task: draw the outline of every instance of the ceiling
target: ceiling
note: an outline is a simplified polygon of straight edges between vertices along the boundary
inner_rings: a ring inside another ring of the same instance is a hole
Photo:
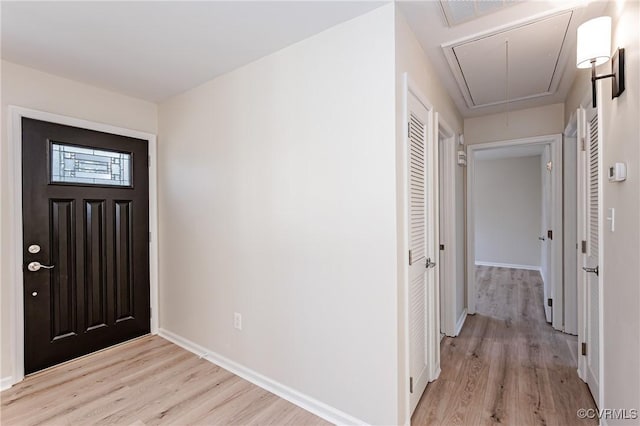
[[[481,2],[472,0],[412,1],[399,0],[399,7],[418,39],[445,87],[463,116],[470,117],[564,102],[575,75],[575,51],[576,31],[579,24],[603,13],[606,3],[602,1],[576,0],[526,1],[502,0],[488,1],[486,7],[480,9]],[[457,10],[457,20],[452,20],[452,10]]]
[[[72,2],[13,2],[1,1],[2,58],[47,72],[155,102],[161,101],[306,38],[337,24],[361,15],[382,5],[386,1],[288,1]],[[606,2],[583,0],[451,0],[409,1],[399,0],[398,4],[459,110],[466,117],[563,102],[575,75],[575,33],[578,24],[603,13]]]
[[[182,92],[340,23],[361,15],[385,3],[380,1],[278,1],[200,2],[196,1],[154,2],[13,2],[1,1],[2,59],[151,101],[157,102]]]

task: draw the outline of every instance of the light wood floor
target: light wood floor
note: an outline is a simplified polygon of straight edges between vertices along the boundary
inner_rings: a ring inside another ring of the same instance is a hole
[[[575,412],[580,408],[596,408],[587,387],[577,376],[577,338],[554,330],[544,319],[542,285],[539,272],[480,266],[477,271],[478,282],[477,291],[476,314],[468,317],[460,335],[455,338],[444,337],[441,349],[441,374],[437,380],[429,384],[412,418],[412,425],[556,425],[597,424],[596,420],[579,420]]]
[[[300,408],[157,336],[148,336],[66,364],[33,375],[1,394],[0,422],[3,426],[44,424],[57,425],[119,424],[140,426],[162,424],[185,425],[205,424],[236,425],[326,425],[326,422]]]

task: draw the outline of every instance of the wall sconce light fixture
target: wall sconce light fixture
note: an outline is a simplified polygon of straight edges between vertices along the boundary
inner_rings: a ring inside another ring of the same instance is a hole
[[[611,43],[611,17],[605,16],[592,19],[580,25],[577,31],[577,68],[591,68],[592,94],[593,107],[596,108],[596,80],[612,77],[612,99],[621,95],[625,91],[624,70],[624,48],[618,48],[614,54],[612,60],[612,70],[611,74],[601,75],[596,75],[596,66],[606,63],[611,57],[610,53]]]

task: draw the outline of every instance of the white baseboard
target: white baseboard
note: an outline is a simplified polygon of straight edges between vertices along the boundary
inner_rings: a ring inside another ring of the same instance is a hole
[[[439,365],[433,375],[432,379],[429,381],[432,382],[438,379],[441,373],[441,369]]]
[[[465,308],[462,313],[459,319],[457,320],[455,332],[455,336],[457,336],[459,335],[464,324],[467,316],[467,309]]]
[[[529,270],[540,271],[540,266],[530,265],[525,265],[505,263],[501,263],[481,261],[476,261],[475,264],[477,266],[484,266],[497,267],[513,269],[518,269]]]
[[[261,374],[197,344],[170,331],[160,328],[158,332],[158,335],[187,350],[219,366],[244,379],[292,403],[336,425],[365,425],[365,422],[287,386],[273,380]]]
[[[8,376],[0,379],[0,391],[3,391],[10,388],[14,383],[13,381],[13,377],[12,376]]]

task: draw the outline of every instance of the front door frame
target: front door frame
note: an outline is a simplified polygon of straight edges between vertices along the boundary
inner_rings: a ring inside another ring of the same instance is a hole
[[[9,297],[13,301],[10,314],[11,321],[12,365],[13,373],[8,383],[2,383],[7,387],[24,380],[24,351],[23,248],[22,169],[22,118],[28,118],[140,139],[147,140],[150,160],[149,169],[149,224],[150,234],[149,250],[150,272],[150,297],[151,313],[150,324],[151,334],[158,334],[158,245],[157,154],[156,135],[143,132],[61,115],[10,105],[8,109],[9,113],[8,137],[9,141],[9,175],[12,180],[13,202],[9,240],[13,242],[13,250],[8,254],[10,258],[9,285],[11,293]]]
[[[553,167],[551,187],[552,195],[552,221],[551,228],[555,236],[552,241],[552,268],[551,266],[553,281],[551,296],[553,300],[553,327],[558,330],[562,330],[563,324],[562,247],[563,235],[562,200],[562,134],[557,134],[468,145],[467,188],[467,299],[468,313],[474,314],[476,305],[475,242],[475,195],[474,162],[475,152],[488,149],[532,145],[551,145],[551,159]]]

